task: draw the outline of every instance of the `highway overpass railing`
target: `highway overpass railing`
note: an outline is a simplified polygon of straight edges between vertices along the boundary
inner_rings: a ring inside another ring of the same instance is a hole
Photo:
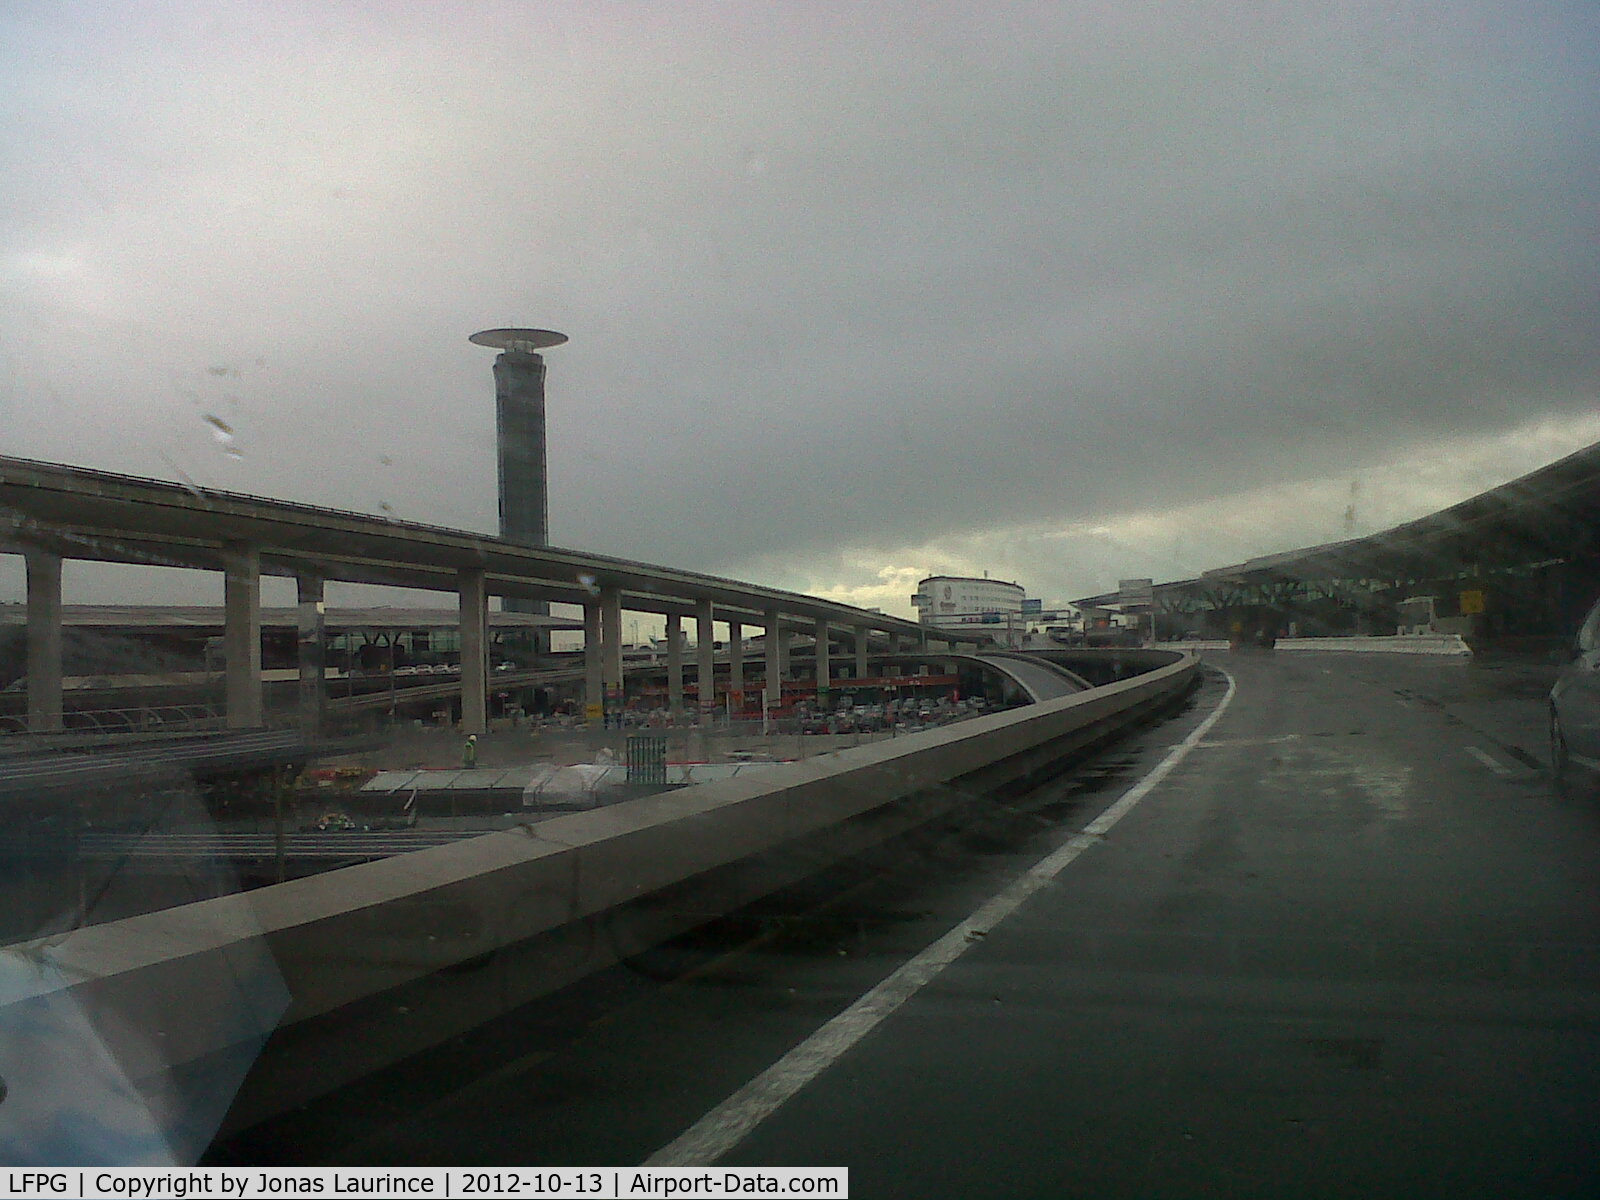
[[[81,929],[4,949],[4,989],[10,1004],[70,1011],[89,1025],[132,1088],[180,1115],[194,1155],[215,1132],[226,1100],[244,1079],[224,1128],[240,1129],[444,1040],[847,856],[909,830],[971,797],[1054,773],[1070,755],[1167,705],[1196,682],[1200,666],[1194,655],[1165,650],[1121,651],[1120,660],[1146,668],[1143,674],[1055,700],[988,715],[916,735],[813,757],[761,773],[676,790],[262,888]]]

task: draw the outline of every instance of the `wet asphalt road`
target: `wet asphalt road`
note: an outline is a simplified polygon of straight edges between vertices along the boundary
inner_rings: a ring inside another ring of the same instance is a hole
[[[1231,704],[1210,733],[1113,830],[722,1158],[729,1165],[848,1165],[855,1197],[1484,1196],[1600,1196],[1600,806],[1555,801],[1543,771],[1542,693],[1548,672],[1424,659],[1287,654],[1212,657],[1237,683]],[[606,972],[566,995],[223,1148],[259,1162],[637,1164],[1101,811],[1222,702],[1227,680],[1214,672],[1187,711],[1106,754],[1077,780],[839,872],[630,970]]]

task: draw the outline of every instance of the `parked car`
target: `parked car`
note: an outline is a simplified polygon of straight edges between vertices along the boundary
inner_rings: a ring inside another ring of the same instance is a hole
[[[1596,602],[1584,620],[1549,696],[1549,726],[1552,781],[1557,794],[1569,797],[1593,795],[1600,772],[1600,601]]]

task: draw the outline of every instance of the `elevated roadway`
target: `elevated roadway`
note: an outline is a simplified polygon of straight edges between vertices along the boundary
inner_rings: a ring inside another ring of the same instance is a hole
[[[693,615],[695,600],[706,599],[757,624],[774,606],[791,618],[824,619],[914,636],[923,632],[917,623],[791,592],[693,572],[563,548],[527,546],[488,535],[76,467],[0,456],[0,548],[17,553],[47,549],[72,559],[182,566],[221,572],[234,569],[240,548],[253,547],[259,572],[292,577],[313,574],[325,581],[381,584],[455,593],[462,572],[482,573],[489,594],[582,604],[594,600],[597,587],[620,588],[631,611]]]
[[[61,565],[67,559],[199,568],[224,576],[227,714],[230,725],[244,729],[262,724],[260,577],[267,573],[297,580],[302,720],[314,726],[325,708],[322,644],[326,620],[325,585],[332,580],[451,592],[459,597],[465,726],[480,733],[486,722],[488,598],[576,603],[585,609],[586,689],[591,708],[622,684],[622,612],[659,613],[667,618],[670,671],[681,678],[680,622],[687,616],[698,624],[699,673],[710,677],[714,621],[768,630],[770,678],[784,675],[788,636],[800,630],[828,647],[836,630],[854,638],[859,657],[873,633],[922,644],[928,631],[913,621],[801,594],[685,570],[562,548],[532,546],[480,534],[57,464],[0,457],[0,548],[28,559],[28,714],[33,729],[57,729],[62,722]],[[960,633],[942,633],[941,641],[961,640]]]
[[[1013,681],[1033,703],[1057,699],[1082,691],[1092,686],[1088,681],[1063,665],[1023,653],[990,653],[971,656],[972,660]]]
[[[1092,686],[1090,682],[1068,668],[1027,653],[998,653],[968,654],[951,651],[932,654],[883,654],[875,650],[871,657],[880,664],[910,665],[971,664],[1011,683],[1029,703],[1061,698]],[[330,698],[329,707],[337,712],[386,708],[393,702],[453,699],[461,695],[460,679],[409,677],[391,691],[380,688],[352,696]],[[491,677],[494,690],[552,686],[580,682],[585,678],[585,667],[575,666],[541,670],[498,672]],[[629,677],[665,674],[666,664],[626,663],[623,672]],[[730,657],[724,653],[716,656],[715,663],[726,666]]]
[[[1191,712],[1116,751],[1085,777],[950,825],[943,844],[922,840],[845,878],[832,893],[804,888],[683,948],[693,969],[668,979],[640,964],[413,1062],[386,1085],[426,1101],[379,1116],[372,1095],[354,1089],[216,1150],[275,1161],[577,1164],[700,1161],[740,1165],[824,1163],[851,1167],[853,1192],[876,1197],[1421,1196],[1503,1198],[1594,1195],[1600,1188],[1593,1127],[1600,1077],[1600,812],[1552,797],[1542,765],[1545,668],[1436,659],[1304,653],[1285,657],[1220,655]],[[953,931],[961,952],[863,1016],[855,1004]],[[798,1046],[810,1058],[771,1110],[744,1090]],[[1052,854],[1052,877],[1001,920],[981,908]],[[711,1154],[674,1158],[672,1147],[711,1113]]]

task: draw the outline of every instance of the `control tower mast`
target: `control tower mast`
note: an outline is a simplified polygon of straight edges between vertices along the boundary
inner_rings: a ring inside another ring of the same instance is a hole
[[[566,343],[569,337],[556,331],[522,328],[499,328],[474,333],[469,339],[473,344],[501,350],[494,364],[497,412],[498,480],[500,537],[539,548],[549,544],[546,423],[544,394],[545,362],[539,351]],[[548,602],[508,598],[503,603],[504,610],[549,615]],[[542,635],[537,640],[542,650],[548,640]]]

